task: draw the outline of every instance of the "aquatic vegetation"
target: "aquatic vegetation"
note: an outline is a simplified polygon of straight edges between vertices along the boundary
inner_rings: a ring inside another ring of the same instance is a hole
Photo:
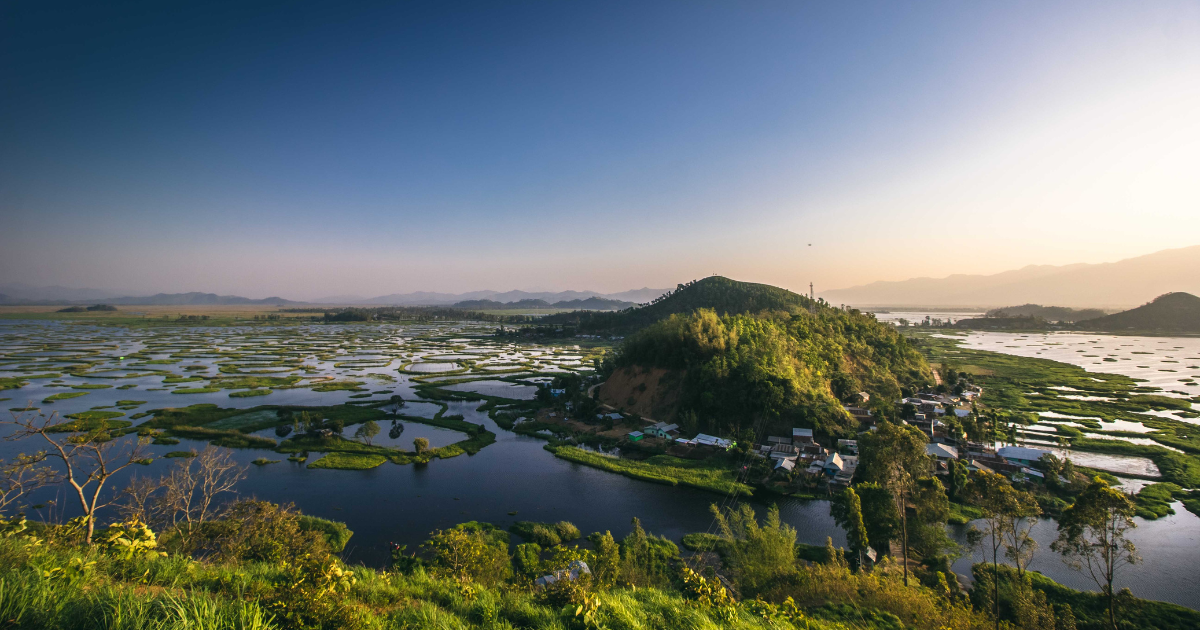
[[[327,469],[360,470],[375,468],[388,461],[387,456],[376,454],[334,451],[328,453],[314,462],[307,464],[307,468]]]
[[[670,485],[684,485],[726,494],[751,495],[753,489],[748,485],[737,481],[733,468],[714,463],[708,460],[688,460],[665,455],[657,455],[641,461],[612,457],[571,446],[560,446],[546,445],[546,449],[563,459],[613,472],[637,479]]]
[[[240,398],[264,396],[271,394],[273,390],[262,388],[260,389],[254,389],[230,392],[229,397],[234,398]]]
[[[87,395],[87,392],[61,392],[49,396],[41,401],[44,403],[52,403],[56,401],[75,398]]]
[[[219,388],[203,387],[198,388],[180,388],[172,390],[171,394],[200,394],[215,393],[221,391]]]

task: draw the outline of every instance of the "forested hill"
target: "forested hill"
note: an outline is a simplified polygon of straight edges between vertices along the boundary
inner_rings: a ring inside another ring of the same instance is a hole
[[[670,315],[627,338],[609,364],[620,381],[646,372],[647,368],[659,368],[671,374],[649,385],[673,390],[650,393],[676,402],[673,417],[655,418],[677,422],[685,433],[697,431],[738,436],[751,427],[763,434],[790,435],[791,427],[812,427],[822,434],[843,437],[858,431],[858,423],[842,409],[843,402],[859,404],[858,392],[868,392],[872,405],[888,411],[904,391],[933,383],[932,374],[925,360],[896,329],[860,312],[824,307],[812,312],[803,309],[787,312],[779,310],[721,316],[708,309]]]
[[[1106,316],[1079,322],[1078,327],[1089,330],[1111,331],[1128,330],[1163,332],[1200,332],[1200,297],[1182,292],[1175,292],[1160,296],[1149,303],[1134,309]]]
[[[817,310],[828,308],[808,298],[784,289],[764,284],[742,282],[719,276],[713,276],[684,284],[654,300],[650,304],[613,313],[585,312],[564,313],[546,317],[542,321],[547,324],[578,326],[581,332],[630,332],[647,326],[675,314],[688,313],[701,308],[711,309],[719,315],[780,311]]]

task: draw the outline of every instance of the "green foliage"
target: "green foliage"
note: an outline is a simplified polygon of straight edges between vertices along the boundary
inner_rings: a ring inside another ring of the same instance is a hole
[[[1069,609],[1077,628],[1084,630],[1108,628],[1107,598],[1101,593],[1080,591],[1064,586],[1037,572],[1026,572],[1025,577],[1032,589],[1042,594],[1047,602],[1053,606],[1061,619],[1063,613]],[[1122,598],[1121,628],[1152,630],[1181,630],[1200,627],[1200,612],[1172,604],[1132,598]],[[991,605],[985,588],[991,591],[994,573],[999,575],[1000,610],[1004,621],[1018,621],[1019,601],[1021,578],[1013,567],[1001,564],[996,572],[990,565],[974,564],[972,570],[976,586],[971,593],[972,599],[982,606]],[[1056,623],[1055,628],[1063,628]]]
[[[230,392],[229,397],[234,398],[240,398],[264,396],[270,394],[274,391],[270,389],[261,388],[259,389],[254,389]]]
[[[719,529],[724,561],[735,577],[739,590],[748,595],[760,593],[770,584],[792,573],[795,568],[795,558],[796,530],[780,520],[778,506],[770,506],[765,521],[760,525],[754,510],[751,506],[744,504],[737,508],[729,508],[723,511],[714,504],[711,509]]]
[[[541,576],[541,557],[542,547],[536,543],[523,543],[516,546],[513,558],[514,569],[518,574],[531,579]]]
[[[424,545],[431,557],[431,563],[435,570],[461,583],[478,582],[485,585],[492,585],[507,578],[510,570],[506,541],[503,547],[484,530],[476,528],[453,528],[435,531]]]
[[[1175,484],[1167,483],[1156,483],[1145,486],[1136,496],[1136,514],[1141,517],[1152,520],[1170,515],[1175,513],[1170,504],[1184,494],[1182,488]]]
[[[335,553],[341,553],[354,533],[349,529],[345,523],[325,519],[313,516],[300,514],[297,519],[300,531],[316,531],[323,535],[330,552]]]
[[[860,387],[876,397],[895,400],[903,387],[927,382],[929,370],[923,359],[896,330],[856,311],[823,308],[814,313],[802,311],[719,316],[713,310],[701,310],[685,315],[673,315],[648,327],[626,340],[614,359],[615,366],[648,366],[684,371],[680,409],[696,417],[696,430],[733,435],[765,418],[767,432],[789,430],[794,426],[809,426],[826,435],[848,435],[857,430],[857,423],[843,410],[839,398],[858,392]]]
[[[57,401],[75,398],[87,395],[89,392],[60,392],[47,397],[41,402],[46,403],[52,403]]]

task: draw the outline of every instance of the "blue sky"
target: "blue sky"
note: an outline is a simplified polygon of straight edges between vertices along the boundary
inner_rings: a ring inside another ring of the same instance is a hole
[[[687,281],[713,273],[800,289],[812,281],[825,288],[916,276],[996,272],[1026,264],[1100,263],[1200,241],[1200,3],[858,3],[792,2],[74,3],[19,1],[0,6],[0,281],[161,291],[197,290],[304,298],[341,293],[525,288],[619,290]]]

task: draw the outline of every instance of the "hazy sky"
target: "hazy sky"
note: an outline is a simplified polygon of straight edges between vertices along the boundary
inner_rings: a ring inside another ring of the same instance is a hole
[[[819,289],[914,276],[996,272],[1025,265],[1109,261],[1200,242],[1200,2],[571,2],[111,2],[11,1],[0,4],[0,280],[148,291],[204,291],[299,298],[428,290],[589,289],[605,291],[668,286],[714,273],[798,289],[813,281]]]

